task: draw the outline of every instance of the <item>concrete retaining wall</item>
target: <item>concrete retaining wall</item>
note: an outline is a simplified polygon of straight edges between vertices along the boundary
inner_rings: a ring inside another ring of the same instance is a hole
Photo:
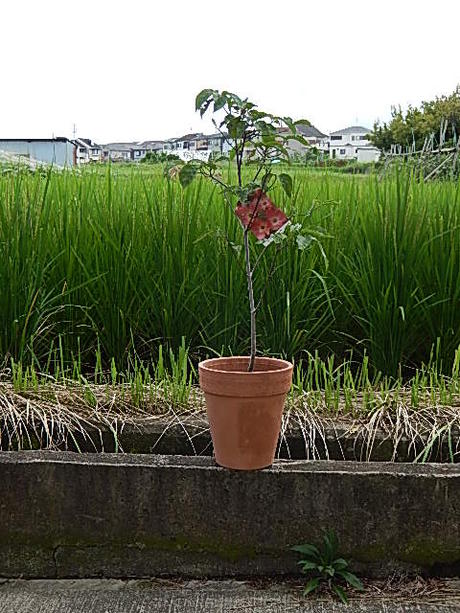
[[[351,559],[354,569],[370,576],[380,576],[402,569],[444,574],[460,571],[460,467],[456,465],[421,465],[377,463],[282,461],[263,471],[243,473],[217,468],[210,458],[177,456],[54,453],[50,452],[2,452],[0,456],[0,576],[47,577],[138,577],[167,575],[204,576],[280,574],[298,573],[297,556],[288,550],[290,545],[319,540],[322,528],[334,528],[341,542],[341,554]]]
[[[427,449],[426,460],[432,462],[460,462],[460,433],[453,428],[449,434],[441,429],[440,437],[434,440],[430,435],[413,439],[399,435],[395,443],[388,432],[378,429],[372,432],[359,432],[338,422],[316,428],[302,427],[295,420],[284,432],[278,444],[277,457],[284,459],[371,461],[386,462],[412,462],[415,458],[424,456],[424,450]],[[181,420],[159,417],[154,420],[115,426],[110,430],[106,423],[100,423],[97,428],[85,425],[85,436],[76,428],[65,442],[52,441],[62,451],[100,452],[115,452],[175,455],[212,455],[213,448],[207,420],[204,415],[181,416]],[[47,428],[39,426],[41,437],[32,428],[21,433],[21,449],[42,449],[51,443],[46,439],[50,431],[61,432],[54,422]],[[0,423],[0,450],[17,449],[18,440],[8,438],[12,428],[2,427]]]

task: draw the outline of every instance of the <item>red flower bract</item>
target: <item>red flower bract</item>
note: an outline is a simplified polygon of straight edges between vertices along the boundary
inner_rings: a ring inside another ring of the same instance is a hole
[[[249,229],[259,241],[268,238],[271,234],[277,231],[285,225],[288,220],[288,218],[283,211],[276,207],[269,197],[259,188],[252,193],[248,202],[244,203],[238,202],[235,213],[245,228],[249,227]]]

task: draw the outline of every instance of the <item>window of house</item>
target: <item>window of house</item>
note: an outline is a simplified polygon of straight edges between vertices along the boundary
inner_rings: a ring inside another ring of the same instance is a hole
[[[336,136],[338,135],[334,136],[329,137],[332,139],[330,140],[342,140],[342,136],[340,135]]]
[[[346,151],[345,149],[340,149],[339,151],[340,155],[345,155]]]

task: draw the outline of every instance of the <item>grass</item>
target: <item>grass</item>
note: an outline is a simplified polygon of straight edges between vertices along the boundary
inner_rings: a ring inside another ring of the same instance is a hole
[[[183,191],[176,182],[164,180],[160,167],[141,167],[109,167],[70,172],[9,172],[0,174],[0,359],[3,364],[0,400],[3,429],[2,446],[15,446],[37,427],[44,446],[62,445],[104,422],[115,437],[124,423],[151,415],[169,416],[174,424],[182,415],[204,410],[196,385],[197,360],[211,355],[248,353],[249,337],[246,282],[240,254],[233,248],[241,239],[236,220],[211,185],[200,181]],[[272,197],[293,219],[303,221],[324,235],[308,252],[289,248],[280,254],[271,283],[266,283],[272,255],[262,259],[255,290],[266,294],[258,320],[258,344],[262,354],[283,356],[295,362],[293,393],[289,400],[283,431],[297,423],[309,441],[324,435],[325,423],[341,421],[362,434],[371,450],[377,430],[385,430],[395,443],[403,436],[422,444],[419,461],[426,459],[441,437],[450,441],[451,459],[456,454],[455,433],[459,425],[460,365],[460,183],[451,181],[424,183],[403,172],[379,179],[375,176],[345,176],[295,167],[293,199],[274,189]]]
[[[160,346],[176,351],[185,337],[194,364],[205,355],[247,352],[249,331],[246,286],[241,257],[228,242],[239,243],[241,237],[235,220],[214,189],[204,182],[183,190],[174,182],[164,180],[159,169],[108,169],[53,173],[10,173],[0,176],[0,355],[51,374],[77,367],[89,374],[101,367],[127,373],[132,359],[157,360]],[[257,321],[260,352],[292,358],[308,367],[308,356],[317,354],[322,360],[365,362],[370,373],[407,381],[435,352],[439,372],[450,373],[460,341],[460,234],[459,183],[450,182],[423,184],[404,174],[378,181],[376,177],[353,177],[314,173],[295,168],[295,195],[290,201],[276,189],[273,198],[293,216],[323,230],[324,238],[306,253],[290,249],[281,254]],[[271,254],[261,263],[255,291],[265,288]]]
[[[78,369],[78,363],[69,371],[61,370],[59,354],[55,356],[57,365],[48,368],[56,372],[57,376],[38,372],[34,365],[24,368],[13,360],[0,381],[0,450],[37,448],[103,450],[108,439],[116,451],[124,451],[121,434],[127,429],[141,432],[153,424],[159,424],[155,446],[167,434],[175,430],[176,436],[188,438],[191,453],[201,453],[194,444],[195,437],[204,435],[208,429],[204,416],[204,399],[199,389],[194,385],[195,376],[193,364],[184,340],[177,352],[167,351],[160,344],[157,362],[144,363],[133,358],[127,373],[118,373],[113,362],[111,370],[103,370],[100,357],[96,358],[97,368],[91,376]],[[307,458],[327,457],[331,436],[340,447],[344,439],[355,441],[357,455],[363,460],[370,460],[376,448],[386,439],[391,444],[393,461],[400,455],[400,441],[406,441],[408,458],[423,462],[437,456],[440,445],[445,447],[444,460],[456,461],[460,453],[460,403],[459,350],[451,376],[437,372],[435,355],[431,364],[424,365],[408,382],[370,375],[366,359],[359,366],[350,361],[336,364],[332,357],[325,363],[318,355],[310,356],[305,369],[296,364],[292,391],[288,397],[282,423],[280,448],[290,457],[290,437],[294,431],[303,438]]]
[[[157,443],[168,433],[175,431],[174,437],[187,437],[191,453],[203,453],[194,446],[194,438],[209,431],[204,416],[204,399],[198,388],[193,385],[185,351],[170,357],[176,365],[157,365],[155,378],[143,364],[132,370],[131,378],[122,381],[112,373],[98,375],[99,384],[82,377],[78,380],[61,377],[57,380],[30,367],[24,371],[14,363],[11,372],[5,372],[0,385],[0,450],[33,448],[103,450],[106,444],[118,451],[124,451],[123,432],[128,431],[141,432],[156,424]],[[290,457],[290,438],[294,432],[304,440],[306,458],[327,457],[331,436],[340,446],[344,439],[355,441],[357,455],[363,460],[370,460],[375,449],[386,439],[391,444],[393,461],[397,458],[401,441],[406,441],[408,457],[416,461],[424,462],[436,457],[440,446],[445,446],[444,460],[455,462],[460,454],[460,397],[457,393],[459,382],[431,372],[404,386],[396,385],[391,389],[368,381],[361,371],[356,381],[348,364],[339,367],[345,377],[338,376],[339,369],[329,368],[317,358],[308,378],[299,383],[297,376],[287,402],[282,424],[280,448]],[[449,395],[440,394],[440,389],[449,390]],[[422,387],[431,381],[432,387]]]

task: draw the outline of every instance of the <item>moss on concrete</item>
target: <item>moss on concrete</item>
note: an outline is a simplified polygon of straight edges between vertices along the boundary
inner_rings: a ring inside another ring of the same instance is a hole
[[[456,542],[449,542],[449,538],[446,534],[446,540],[442,542],[437,542],[430,539],[414,539],[408,543],[398,557],[399,559],[416,564],[420,566],[429,567],[439,564],[447,564],[460,563],[460,543]]]
[[[216,555],[222,559],[231,562],[236,562],[243,559],[254,559],[259,554],[277,556],[277,552],[260,551],[254,547],[235,543],[227,543],[218,539],[214,540],[209,538],[191,539],[184,536],[178,536],[172,539],[150,537],[139,539],[112,539],[106,542],[99,540],[69,536],[61,536],[57,538],[41,536],[32,539],[28,536],[11,533],[3,537],[0,533],[0,550],[19,548],[26,546],[35,547],[43,551],[55,552],[56,548],[95,549],[99,548],[106,552],[112,550],[117,551],[127,548],[136,548],[144,550],[163,552],[184,552],[208,554]]]
[[[418,567],[428,569],[436,565],[449,564],[460,564],[460,544],[456,542],[449,542],[447,534],[446,540],[442,542],[429,539],[415,539],[411,540],[400,550],[396,545],[393,547],[387,543],[377,543],[353,550],[350,555],[355,561],[373,563],[384,562],[390,559],[411,564]]]

